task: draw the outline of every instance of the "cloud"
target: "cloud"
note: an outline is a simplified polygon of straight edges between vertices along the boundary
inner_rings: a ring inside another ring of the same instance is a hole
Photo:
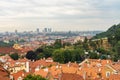
[[[62,26],[70,25],[70,21],[72,26],[75,25],[79,27],[84,25],[85,26],[89,28],[89,26],[96,25],[97,27],[97,23],[102,25],[99,25],[101,26],[110,24],[106,21],[108,20],[109,21],[115,20],[117,24],[118,20],[119,22],[120,16],[120,4],[119,6],[120,0],[0,0],[0,21],[3,21],[1,22],[0,22],[2,25],[0,26],[5,26],[5,27],[10,25],[17,25],[30,24],[34,24],[34,26],[38,26],[39,25],[39,21],[42,23],[44,23],[43,26],[48,25],[54,26],[54,24],[62,24]],[[94,23],[95,20],[97,20],[96,23]],[[33,22],[35,23],[30,23]],[[105,22],[102,24],[101,23]],[[52,23],[51,21],[52,19]],[[113,22],[112,24],[114,24]],[[45,23],[46,22],[48,23]]]

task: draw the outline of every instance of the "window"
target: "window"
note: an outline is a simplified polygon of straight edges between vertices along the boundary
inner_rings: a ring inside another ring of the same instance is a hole
[[[106,73],[106,77],[109,77],[110,76],[110,72],[108,70]]]

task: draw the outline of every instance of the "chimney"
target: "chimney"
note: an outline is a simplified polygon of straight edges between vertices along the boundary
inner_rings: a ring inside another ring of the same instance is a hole
[[[109,60],[107,60],[107,65],[109,62]]]
[[[120,62],[120,60],[117,61]]]
[[[24,77],[24,73],[23,72],[22,77]]]
[[[42,59],[45,60],[45,57]]]
[[[35,69],[35,71],[39,71],[40,69],[40,67],[38,65]]]
[[[71,62],[69,62],[67,66],[70,67]]]
[[[86,72],[84,72],[83,75],[83,79],[86,80]]]
[[[74,63],[77,64],[76,60]]]
[[[35,60],[32,60],[32,62],[35,62]]]
[[[59,66],[61,70],[62,67],[63,66]]]
[[[29,72],[29,62],[27,60],[26,65],[26,72]]]
[[[57,69],[60,67],[57,65],[56,68]]]
[[[44,71],[47,72],[48,72],[48,68],[45,68]]]

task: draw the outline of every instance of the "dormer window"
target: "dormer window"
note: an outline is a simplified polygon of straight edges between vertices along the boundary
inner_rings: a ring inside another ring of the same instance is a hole
[[[109,77],[110,75],[110,71],[107,71],[106,73],[106,77]]]

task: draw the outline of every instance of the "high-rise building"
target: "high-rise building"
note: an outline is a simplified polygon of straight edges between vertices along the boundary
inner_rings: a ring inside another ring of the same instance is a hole
[[[36,32],[39,33],[39,28],[38,29],[37,27]]]
[[[43,32],[48,33],[52,32],[52,29],[50,28],[44,28]]]
[[[18,34],[18,32],[19,31],[15,30],[15,34]]]
[[[48,32],[52,32],[52,29],[50,28],[48,28]]]
[[[44,28],[44,32],[48,32],[48,29],[46,28]]]

